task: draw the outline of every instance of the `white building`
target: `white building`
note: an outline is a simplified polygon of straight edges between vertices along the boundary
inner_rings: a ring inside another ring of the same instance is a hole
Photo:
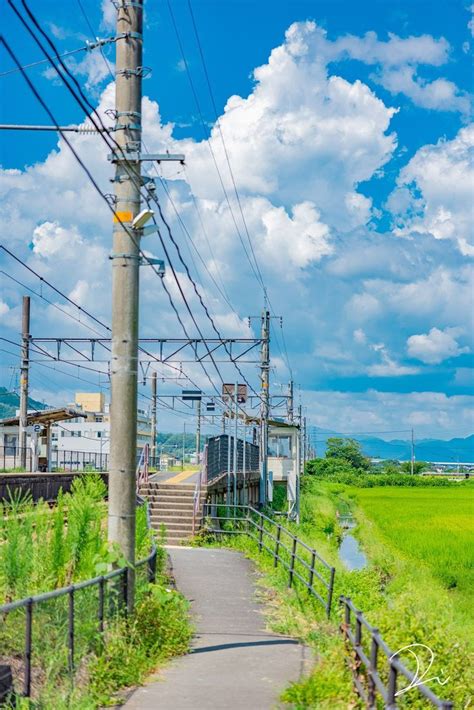
[[[85,418],[79,417],[53,426],[51,436],[52,451],[77,451],[98,454],[110,454],[110,406],[105,401],[104,393],[75,393],[74,408],[86,414]],[[137,453],[140,454],[145,444],[151,445],[151,425],[149,416],[145,410],[137,409]]]

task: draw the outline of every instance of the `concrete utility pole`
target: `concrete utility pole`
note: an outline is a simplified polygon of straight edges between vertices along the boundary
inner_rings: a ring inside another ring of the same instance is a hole
[[[268,464],[268,423],[270,406],[269,405],[269,382],[270,360],[270,312],[266,309],[262,312],[261,323],[261,336],[262,340],[261,355],[261,419],[260,456],[261,460],[260,481],[260,504],[265,505],[267,498]]]
[[[151,465],[154,465],[156,468],[156,447],[157,425],[157,374],[155,370],[152,374],[151,390],[152,390],[151,419]]]
[[[142,232],[132,227],[133,221],[140,211],[140,176],[142,69],[143,0],[117,4],[116,43],[116,120],[114,137],[120,147],[112,157],[116,167],[114,182],[116,200],[113,233],[112,278],[111,412],[108,541],[118,545],[130,566],[128,570],[127,603],[129,611],[133,611],[134,599],[135,525],[135,487],[137,416],[138,334],[139,296],[139,242]],[[127,152],[134,153],[134,160],[127,160]]]
[[[26,446],[27,440],[27,434],[26,430],[27,426],[28,395],[29,387],[29,356],[30,324],[30,296],[23,296],[22,309],[22,342],[21,357],[20,380],[20,405],[19,428],[20,466],[26,470],[27,456],[27,450]]]
[[[413,427],[411,430],[411,453],[410,468],[412,476],[414,474],[415,454],[414,433]]]
[[[197,411],[196,434],[196,449],[197,463],[199,466],[199,460],[201,445],[201,400],[197,400]]]
[[[293,380],[290,380],[288,387],[288,398],[287,403],[288,421],[293,424],[294,418],[294,385]]]

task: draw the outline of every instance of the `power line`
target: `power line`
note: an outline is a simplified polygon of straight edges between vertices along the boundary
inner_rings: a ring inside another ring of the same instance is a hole
[[[26,28],[33,37],[40,48],[46,55],[58,72],[69,90],[76,99],[83,110],[85,111],[84,105],[73,90],[70,84],[59,71],[52,59],[31,30],[24,19],[19,13],[13,4],[12,0],[8,0],[10,5],[19,17]],[[110,210],[115,214],[113,209],[99,188],[92,175],[66,137],[61,133],[63,138],[72,151],[74,156],[86,173],[97,191],[106,202]],[[23,72],[26,80],[34,94],[48,114],[55,125],[59,128],[58,123],[50,110],[28,78]],[[24,0],[21,1],[32,21],[59,57],[53,43],[42,29],[31,11]],[[186,307],[202,338],[202,334],[188,303],[170,260],[169,261],[175,279]],[[68,69],[60,59],[60,62],[64,70],[72,79],[78,88],[85,101],[91,106],[90,102],[84,95],[80,86],[75,78],[71,74]],[[181,259],[184,265],[203,306],[209,319],[213,322],[207,309],[202,299],[198,293],[195,284],[189,274],[189,270],[183,260]],[[168,229],[170,236],[176,247],[176,243],[173,238],[169,226],[164,217],[158,202],[158,205],[162,218]],[[223,383],[223,378],[210,352],[209,354],[217,373]],[[140,253],[153,268],[156,275],[160,276],[146,255],[140,249]],[[118,220],[134,242],[135,238],[120,220]],[[255,393],[253,388],[243,375],[240,369],[236,366],[239,372],[244,378]],[[14,55],[3,39],[2,39],[13,59]],[[103,140],[108,143],[107,136],[100,134]],[[164,249],[166,249],[160,233],[158,232]],[[202,363],[200,363],[204,370],[208,379],[209,377]],[[92,106],[94,114],[98,115],[94,108]],[[99,115],[99,122],[103,125]],[[214,388],[216,386],[211,382]],[[96,125],[92,118],[92,122]],[[19,64],[15,57],[18,66]]]
[[[81,325],[84,326],[99,336],[101,333],[91,326],[77,318],[73,315],[67,311],[61,308],[56,304],[48,299],[43,295],[9,274],[1,269],[0,273],[25,289],[35,296],[43,300],[50,305],[65,315]]]
[[[88,311],[68,297],[66,294],[61,291],[45,278],[39,274],[11,251],[1,243],[0,245],[0,249],[4,250],[7,254],[19,263],[26,269],[41,281],[41,283],[45,283],[50,288],[85,315],[110,332],[111,330],[108,326],[101,321]],[[0,41],[4,42],[3,38],[0,38]],[[8,51],[9,48],[5,45]]]
[[[254,258],[255,266],[252,262],[246,247],[235,216],[217,161],[210,139],[209,139],[206,126],[193,80],[190,71],[177,25],[172,8],[170,0],[167,0],[168,7],[184,65],[201,123],[205,140],[208,146],[219,180],[226,202],[227,202],[232,219],[241,244],[250,266],[258,282],[265,292],[265,286],[254,254],[252,245],[250,244]]]
[[[100,48],[102,54],[102,46],[114,42],[118,39],[115,37],[101,39],[94,38],[96,41],[92,43],[88,41],[85,46],[72,50],[70,50],[59,55],[62,59],[63,58],[85,51],[90,51],[96,48]],[[22,65],[21,69],[27,69],[35,67],[49,62],[48,58]],[[0,73],[0,77],[21,71],[19,67],[15,67]]]
[[[249,244],[257,270],[259,279],[265,292],[266,289],[253,247],[252,242],[242,207],[240,196],[238,191],[227,148],[224,138],[214,96],[204,55],[203,50],[190,0],[188,0],[188,6],[192,21],[194,31],[202,63],[207,84],[213,107],[217,126],[219,131],[229,171],[242,220]],[[169,5],[171,0],[168,0]]]
[[[200,252],[195,244],[189,231],[180,215],[170,192],[165,182],[160,175],[159,179],[167,198],[171,204],[183,232],[188,239],[190,244],[193,248],[201,262],[209,277],[224,300],[234,313],[238,316],[234,308],[231,303],[223,282],[222,283],[222,289],[214,278]],[[198,210],[196,201],[194,195],[191,193],[196,210]],[[213,254],[208,240],[207,239],[211,255],[215,261],[215,258]],[[197,273],[198,271],[197,267],[193,259],[193,262]],[[201,221],[201,226],[203,227],[202,219]],[[200,216],[199,211],[198,214]]]
[[[187,3],[200,56],[209,93],[213,107],[216,125],[218,129],[222,144],[229,172],[232,182],[242,221],[255,262],[263,289],[274,316],[275,313],[270,301],[263,279],[254,250],[243,208],[231,163],[219,116],[205,57],[194,14],[190,0]],[[289,372],[292,378],[292,368],[290,364],[282,327],[282,339]],[[277,343],[279,350],[280,348],[277,337]]]
[[[12,0],[8,0],[9,4],[13,9],[21,21],[35,41],[51,62],[62,79],[65,85],[84,111],[87,113],[83,103],[74,90],[69,82],[54,63],[51,57],[43,47],[24,19],[13,4]],[[45,39],[56,54],[56,57],[59,58],[55,45],[42,28],[29,8],[25,0],[22,0],[22,4],[31,20],[37,29]],[[101,191],[90,172],[81,160],[66,137],[61,133],[76,158],[87,173],[89,178],[93,183],[96,189],[104,200],[115,216],[116,214]],[[61,60],[59,59],[61,66],[64,71],[72,80],[77,87],[81,96],[87,104],[91,107],[94,114],[98,117],[100,125],[104,127],[100,116],[84,94],[78,82]],[[156,275],[161,278],[161,276],[152,263],[140,248],[133,234],[126,227],[120,219],[117,220],[137,247],[139,253],[153,269]],[[40,101],[55,125],[59,128],[58,123],[47,106],[31,83],[26,75],[24,75],[35,95]],[[187,302],[183,291],[170,262],[174,277],[189,313],[199,332],[202,335],[198,325]],[[222,377],[219,370],[210,353],[209,353],[217,373],[222,381]],[[106,135],[100,134],[103,140],[109,145]],[[117,142],[112,138],[113,142],[121,149]],[[207,372],[203,366],[204,371],[208,377]],[[90,117],[95,126],[94,120]]]
[[[92,24],[90,21],[85,9],[81,0],[77,0],[77,3],[88,27],[90,31],[92,38],[96,40],[96,38]],[[107,70],[113,81],[115,81],[115,77],[108,60],[102,48],[103,47],[99,47],[100,53],[106,66]]]

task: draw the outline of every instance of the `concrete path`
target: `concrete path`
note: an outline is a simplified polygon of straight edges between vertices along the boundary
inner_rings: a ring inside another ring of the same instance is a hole
[[[124,706],[130,710],[160,709],[165,710],[265,710],[280,707],[278,697],[290,681],[298,679],[304,669],[306,649],[295,640],[266,631],[262,608],[255,597],[256,573],[252,564],[238,552],[221,549],[170,547],[169,552],[178,589],[192,602],[191,609],[196,629],[196,634],[190,654],[175,660],[160,673],[157,681],[138,689]]]
[[[196,483],[200,471],[192,471],[186,470],[182,472],[160,471],[150,475],[150,481],[155,481],[161,483],[177,484],[182,483]]]

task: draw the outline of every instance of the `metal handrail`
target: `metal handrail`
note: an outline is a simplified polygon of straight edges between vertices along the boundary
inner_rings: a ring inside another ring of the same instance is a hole
[[[377,691],[382,698],[385,706],[389,710],[397,709],[397,679],[400,674],[411,684],[434,706],[443,710],[451,710],[454,706],[452,702],[440,699],[433,691],[421,682],[400,660],[397,653],[393,653],[384,641],[380,634],[378,629],[370,625],[364,617],[362,612],[356,608],[349,597],[341,596],[338,601],[344,608],[344,621],[340,627],[347,644],[352,647],[353,655],[348,664],[352,672],[355,689],[363,701],[371,708],[376,706],[376,697]],[[389,665],[388,674],[388,685],[385,685],[378,672],[379,650],[383,652]],[[370,658],[365,652],[362,645],[362,631],[363,627],[370,633]],[[355,629],[352,631],[352,620],[351,611],[355,616]],[[361,668],[365,673],[365,679],[361,672]]]
[[[26,615],[24,651],[24,664],[23,697],[31,697],[31,687],[33,624],[33,610],[35,605],[47,601],[67,595],[69,600],[68,605],[68,670],[72,673],[74,669],[75,621],[75,608],[74,601],[76,592],[95,586],[99,588],[97,623],[99,634],[103,635],[105,616],[105,596],[106,584],[109,580],[120,577],[122,585],[122,597],[120,601],[123,612],[127,613],[128,576],[131,569],[128,565],[109,572],[109,573],[63,587],[58,589],[28,597],[20,600],[16,600],[0,606],[0,615],[4,616],[11,612],[25,607]],[[153,583],[156,578],[156,569],[158,549],[153,541],[150,555],[135,563],[134,570],[147,565],[148,582]],[[147,506],[147,528],[151,529],[150,514]],[[137,504],[142,505],[146,501],[137,495]]]
[[[288,571],[288,587],[292,587],[295,579],[299,580],[308,591],[312,595],[325,607],[326,615],[330,617],[334,585],[335,568],[328,563],[312,548],[287,529],[250,505],[231,505],[223,504],[222,509],[230,512],[223,516],[219,516],[219,520],[246,523],[245,529],[228,530],[212,527],[206,528],[210,532],[224,534],[246,534],[257,542],[259,551],[265,550],[273,557],[275,568],[280,564]],[[312,556],[310,563],[297,553],[299,545]],[[204,510],[204,517],[214,517],[208,513],[215,507],[222,508],[218,505],[206,503]],[[329,579],[325,578],[316,567],[317,562],[321,563],[329,573]],[[314,585],[315,578],[326,588],[325,596],[318,591]],[[301,565],[307,570],[307,579],[296,568],[297,563]],[[291,549],[282,540],[282,535],[286,535],[291,541]],[[270,547],[267,543],[268,538],[274,543],[274,547]],[[237,515],[239,511],[245,513],[244,517]],[[286,552],[288,560],[283,557],[282,551]],[[266,526],[271,526],[269,531]],[[252,530],[248,529],[251,524]]]

